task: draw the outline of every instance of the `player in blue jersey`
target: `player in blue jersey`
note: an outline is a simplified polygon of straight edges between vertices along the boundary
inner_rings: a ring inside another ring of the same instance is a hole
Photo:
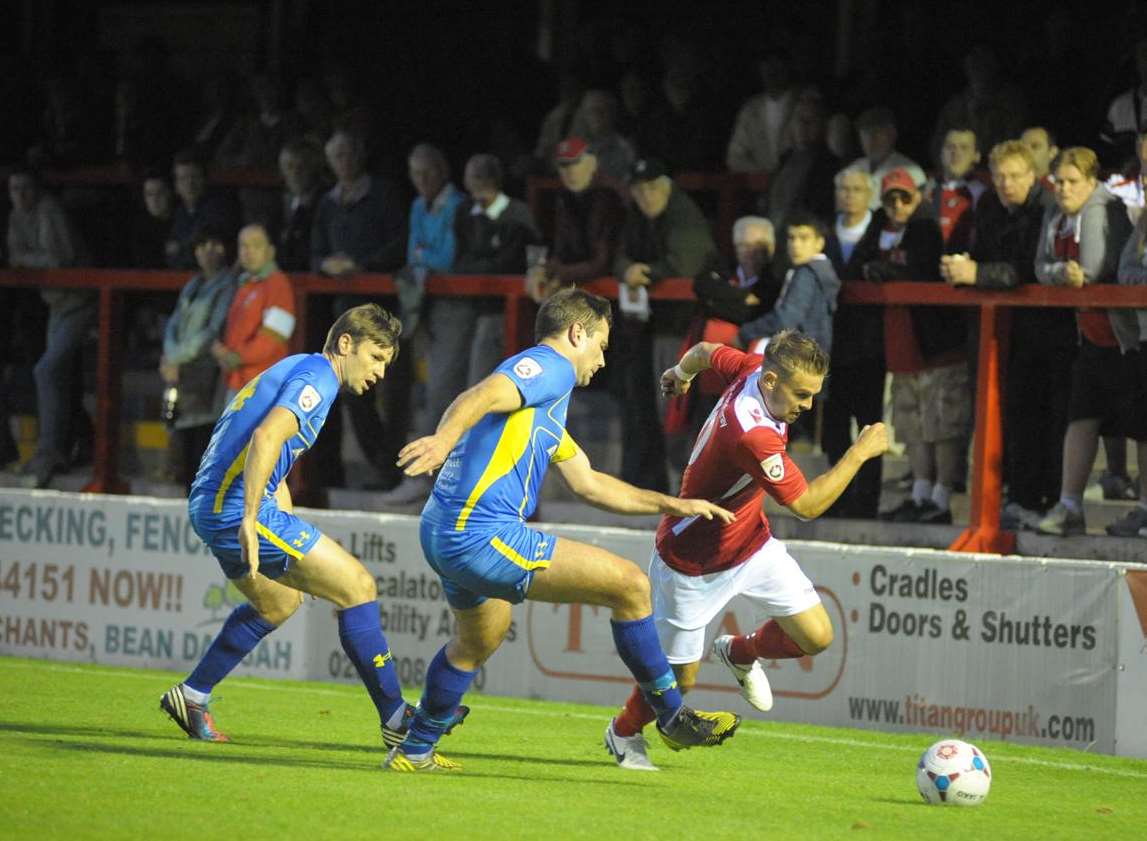
[[[427,670],[425,690],[404,742],[389,753],[386,765],[396,771],[449,770],[459,766],[436,752],[436,745],[482,663],[496,651],[511,622],[511,605],[527,599],[555,603],[584,603],[611,608],[613,637],[619,654],[657,712],[659,732],[672,749],[717,744],[732,735],[740,721],[732,712],[704,713],[685,707],[654,627],[648,579],[636,564],[600,548],[532,529],[525,521],[534,511],[545,472],[552,462],[575,494],[595,506],[622,513],[641,514],[664,513],[732,522],[733,514],[705,500],[681,499],[636,487],[595,470],[565,428],[568,403],[574,386],[585,386],[602,366],[612,324],[609,301],[575,288],[553,295],[540,308],[535,328],[537,345],[506,360],[488,377],[458,397],[445,412],[434,434],[409,443],[399,454],[399,463],[411,477],[442,469],[422,513],[420,536],[424,554],[439,576],[457,621],[455,635],[434,657]]]
[[[330,328],[322,354],[290,355],[245,384],[218,420],[190,492],[188,506],[191,525],[212,551],[226,575],[249,601],[234,610],[190,676],[161,697],[161,707],[193,739],[228,741],[215,727],[208,706],[212,689],[266,636],[296,612],[305,593],[332,601],[338,609],[340,640],[377,709],[385,743],[392,747],[403,739],[412,711],[402,698],[391,654],[381,628],[374,577],[340,545],[294,513],[286,477],[296,460],[312,447],[340,391],[362,395],[382,378],[397,352],[401,322],[374,303],[348,309]],[[453,710],[451,727],[465,717],[465,708]]]

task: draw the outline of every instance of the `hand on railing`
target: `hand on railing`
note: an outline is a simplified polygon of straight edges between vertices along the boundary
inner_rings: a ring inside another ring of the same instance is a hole
[[[951,286],[975,285],[977,277],[977,263],[971,259],[967,253],[941,256],[940,273],[942,278]]]
[[[1066,285],[1073,288],[1081,288],[1085,283],[1085,274],[1080,264],[1075,260],[1068,260],[1065,265],[1065,271],[1064,275]]]

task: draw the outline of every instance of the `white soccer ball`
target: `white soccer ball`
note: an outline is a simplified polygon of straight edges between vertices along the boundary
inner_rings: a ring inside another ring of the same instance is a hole
[[[990,789],[991,771],[987,758],[978,748],[966,742],[954,739],[947,739],[935,743],[924,752],[917,765],[916,780],[918,791],[927,803],[937,805],[976,806],[984,802]]]

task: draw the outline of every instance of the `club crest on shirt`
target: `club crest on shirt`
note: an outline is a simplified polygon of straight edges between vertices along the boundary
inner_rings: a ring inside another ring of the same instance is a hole
[[[321,402],[321,398],[318,392],[312,385],[308,384],[301,391],[298,397],[297,402],[298,406],[305,412],[310,412]]]
[[[535,360],[530,357],[523,357],[514,364],[514,371],[517,376],[522,379],[530,379],[535,377],[542,373],[542,367]]]
[[[760,462],[761,467],[766,477],[773,482],[778,482],[784,480],[785,470],[783,455],[780,453],[776,453]]]

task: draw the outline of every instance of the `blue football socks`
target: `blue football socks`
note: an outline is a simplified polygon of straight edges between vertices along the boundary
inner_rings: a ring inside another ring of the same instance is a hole
[[[682,696],[673,673],[658,639],[652,615],[640,619],[627,621],[610,620],[614,641],[619,655],[637,682],[646,700],[656,713],[659,724],[664,728],[669,725],[683,704]]]
[[[444,646],[437,653],[428,666],[424,693],[409,728],[406,738],[401,747],[406,756],[422,756],[432,751],[451,720],[465,693],[478,673],[457,668],[448,661]]]
[[[396,711],[405,705],[390,650],[381,628],[378,604],[374,600],[338,611],[339,635],[344,651],[353,664],[377,709],[381,724],[385,725],[392,720]]]
[[[266,621],[249,603],[244,603],[233,610],[226,620],[222,628],[184,684],[204,698],[209,697],[212,689],[250,653],[262,639],[274,630],[275,626]]]

